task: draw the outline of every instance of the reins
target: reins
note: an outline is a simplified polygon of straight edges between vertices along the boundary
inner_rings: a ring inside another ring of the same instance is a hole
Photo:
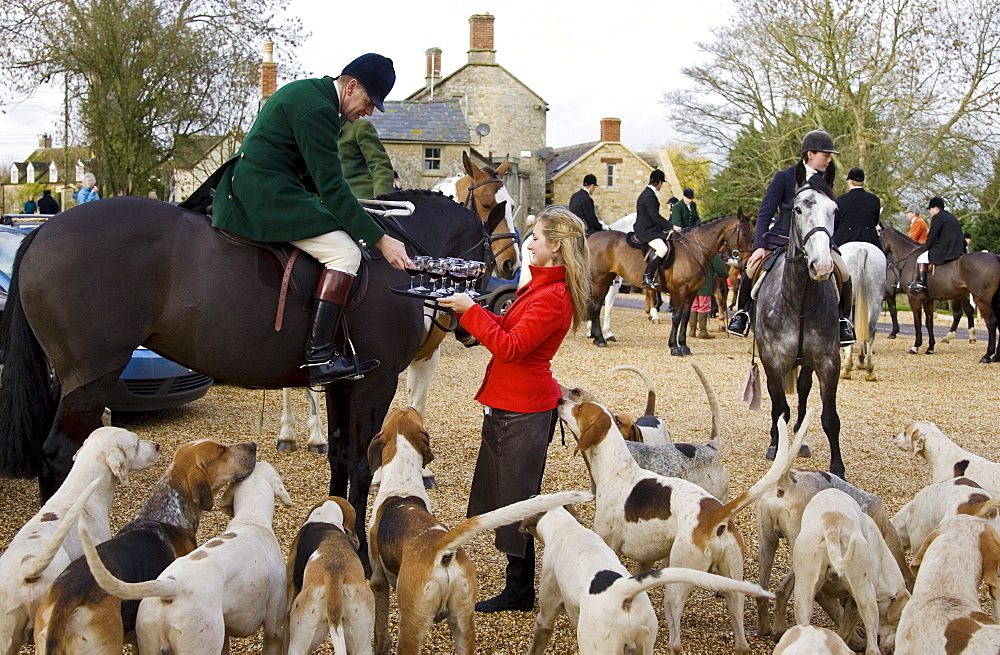
[[[470,183],[467,192],[466,200],[464,206],[478,215],[478,207],[475,199],[474,190],[483,186],[490,184],[497,184],[501,186],[505,183],[502,178],[496,177],[476,183]],[[493,266],[495,267],[496,258],[510,248],[516,247],[518,238],[515,232],[491,234],[490,244],[502,239],[509,239],[510,243],[502,247],[498,252],[494,253],[494,257]]]

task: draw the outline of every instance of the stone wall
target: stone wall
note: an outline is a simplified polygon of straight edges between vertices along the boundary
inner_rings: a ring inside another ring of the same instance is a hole
[[[588,155],[564,174],[554,180],[552,184],[552,198],[554,204],[568,205],[571,195],[581,188],[584,175],[592,173],[597,177],[598,186],[593,195],[598,216],[604,223],[609,224],[635,211],[636,201],[643,188],[647,185],[652,167],[619,143],[603,143],[592,153]],[[610,162],[615,165],[615,183],[613,187],[607,185],[607,166]],[[666,204],[668,194],[661,199],[661,206]]]
[[[404,142],[382,141],[390,157],[394,169],[399,175],[403,188],[412,188],[431,189],[446,177],[463,174],[462,153],[465,149],[463,145],[449,144],[410,143]],[[424,147],[440,147],[442,151],[442,164],[440,170],[424,170]]]

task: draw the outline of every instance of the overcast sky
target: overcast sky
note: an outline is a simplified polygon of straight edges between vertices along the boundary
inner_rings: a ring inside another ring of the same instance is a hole
[[[442,75],[449,74],[468,61],[470,15],[481,13],[494,14],[495,60],[548,102],[548,146],[559,147],[599,139],[599,120],[604,117],[621,117],[623,143],[641,151],[676,139],[660,102],[664,91],[687,84],[680,73],[682,67],[705,60],[696,43],[713,40],[709,30],[725,23],[731,9],[729,0],[701,0],[693,2],[578,0],[571,2],[512,0],[432,0],[428,2],[390,0],[344,3],[321,0],[291,0],[290,12],[301,17],[311,37],[297,52],[304,71],[313,75],[338,74],[343,65],[363,52],[375,51],[394,59],[398,79],[389,100],[401,100],[424,85],[427,48],[442,48]],[[35,147],[40,133],[51,132],[61,139],[61,89],[44,89],[13,107],[5,102],[0,115],[0,160],[23,160]],[[275,57],[281,64],[281,51]]]

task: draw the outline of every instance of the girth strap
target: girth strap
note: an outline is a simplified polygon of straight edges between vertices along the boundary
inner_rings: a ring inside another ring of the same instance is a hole
[[[275,331],[278,332],[281,330],[285,305],[289,283],[291,275],[296,259],[301,251],[296,248],[289,258],[285,266],[280,290],[275,323]]]

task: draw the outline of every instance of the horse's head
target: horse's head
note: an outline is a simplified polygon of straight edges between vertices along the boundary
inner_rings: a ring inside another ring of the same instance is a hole
[[[742,208],[738,208],[735,218],[735,226],[726,233],[723,249],[723,253],[728,265],[743,265],[753,251],[753,227],[749,217],[744,215]]]
[[[513,200],[506,188],[503,179],[508,167],[507,158],[496,170],[486,167],[480,168],[474,164],[465,152],[463,152],[463,164],[467,174],[455,183],[456,199],[475,212],[484,223],[488,222],[491,211],[501,203],[505,203],[504,218],[491,233],[494,237],[492,244],[498,275],[505,279],[511,279],[520,266],[520,254],[513,222]]]
[[[833,271],[834,266],[830,251],[835,215],[838,206],[825,189],[807,183],[798,188],[793,202],[794,210],[790,227],[789,242],[789,257],[804,256],[807,260],[808,269],[812,278],[817,281],[827,279]]]

